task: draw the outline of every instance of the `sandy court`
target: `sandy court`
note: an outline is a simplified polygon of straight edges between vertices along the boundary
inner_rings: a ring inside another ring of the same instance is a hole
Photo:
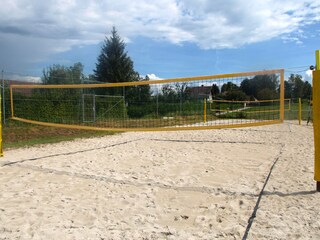
[[[0,160],[0,239],[242,239],[247,229],[248,239],[320,239],[320,223],[319,212],[320,194],[315,192],[315,184],[313,180],[313,130],[310,126],[285,123],[277,125],[236,129],[192,131],[124,133],[117,135],[11,150],[5,152],[5,157]],[[258,207],[257,213],[250,228],[247,223],[253,212],[262,189],[273,164],[275,164]]]

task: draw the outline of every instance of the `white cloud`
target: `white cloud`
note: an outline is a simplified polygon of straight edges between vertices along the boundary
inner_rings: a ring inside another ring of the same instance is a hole
[[[151,74],[147,74],[147,76],[148,76],[150,80],[161,80],[163,79],[159,77],[152,73]]]
[[[312,82],[312,72],[314,71],[310,70],[307,70],[305,73],[304,80],[310,82]]]
[[[174,44],[193,43],[204,49],[236,48],[244,45],[263,41],[278,37],[282,37],[286,41],[293,41],[299,44],[303,43],[303,35],[300,31],[306,26],[320,21],[320,1],[308,0],[262,0],[258,1],[250,0],[246,1],[236,0],[160,0],[156,1],[142,0],[52,0],[43,1],[39,0],[32,1],[26,0],[2,0],[2,8],[0,8],[0,51],[9,53],[0,57],[3,59],[10,58],[10,54],[18,49],[19,53],[14,53],[22,57],[21,61],[40,61],[54,53],[68,51],[71,47],[89,44],[96,44],[103,40],[106,34],[110,31],[112,26],[116,26],[121,36],[129,42],[136,36],[140,36],[167,41]]]
[[[26,82],[39,83],[41,82],[41,78],[40,77],[28,76],[23,76],[16,74],[6,74],[5,80],[13,80],[22,82]]]

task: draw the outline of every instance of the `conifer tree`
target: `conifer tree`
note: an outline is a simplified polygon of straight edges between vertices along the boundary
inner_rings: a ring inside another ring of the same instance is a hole
[[[97,81],[114,83],[121,82],[126,82],[135,81],[139,80],[139,73],[135,72],[133,66],[133,62],[125,50],[125,44],[118,34],[115,27],[113,27],[110,37],[106,37],[96,64],[96,68],[94,71],[95,78]]]

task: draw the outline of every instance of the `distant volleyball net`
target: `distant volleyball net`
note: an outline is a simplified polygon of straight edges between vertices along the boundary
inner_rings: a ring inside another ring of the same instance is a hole
[[[91,130],[124,131],[156,131],[223,128],[233,127],[254,126],[279,123],[283,122],[285,109],[290,108],[290,101],[284,99],[284,70],[269,70],[263,71],[183,78],[160,80],[153,80],[132,82],[97,84],[51,85],[11,85],[10,90],[12,119],[29,123],[50,126]]]

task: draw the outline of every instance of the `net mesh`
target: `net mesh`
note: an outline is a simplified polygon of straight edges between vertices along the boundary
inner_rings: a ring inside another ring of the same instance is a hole
[[[61,85],[19,85],[11,86],[12,117],[17,120],[45,124],[59,124],[65,127],[76,126],[80,128],[89,127],[111,130],[124,129],[130,130],[145,129],[158,129],[162,128],[169,129],[194,128],[198,127],[213,128],[223,125],[235,125],[253,123],[264,123],[281,120],[281,102],[289,108],[289,101],[281,101],[281,91],[280,87],[282,70],[274,70],[261,72],[221,75],[151,81],[145,81],[111,84]],[[245,83],[254,79],[271,79],[275,84],[274,89],[265,90],[257,94],[263,99],[258,99],[245,88]]]

